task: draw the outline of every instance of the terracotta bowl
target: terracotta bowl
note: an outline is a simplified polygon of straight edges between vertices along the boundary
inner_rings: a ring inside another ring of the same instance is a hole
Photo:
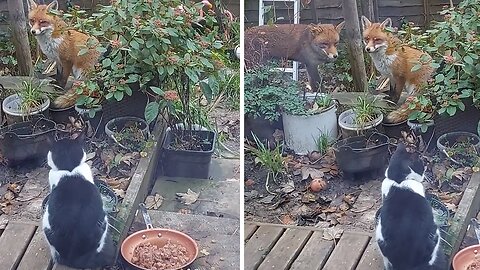
[[[160,247],[164,246],[167,242],[169,240],[174,243],[178,243],[186,248],[189,259],[185,264],[178,268],[172,269],[173,270],[180,270],[186,267],[192,263],[197,257],[198,253],[198,246],[196,242],[189,236],[181,232],[175,230],[167,229],[153,228],[155,229],[148,229],[139,231],[134,233],[126,238],[123,242],[121,248],[121,253],[124,259],[131,265],[138,269],[147,270],[147,269],[136,265],[131,262],[134,252],[135,248],[139,245],[145,243],[149,243],[156,245]]]
[[[452,265],[454,270],[466,270],[471,263],[473,262],[475,254],[474,251],[476,250],[479,254],[476,256],[480,256],[480,244],[476,245],[470,246],[459,251],[455,256],[453,260]]]

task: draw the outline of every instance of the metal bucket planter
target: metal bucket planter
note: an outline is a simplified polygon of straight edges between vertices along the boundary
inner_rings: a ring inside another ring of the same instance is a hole
[[[8,124],[13,124],[40,117],[48,117],[48,109],[50,105],[50,99],[46,96],[44,96],[43,101],[41,105],[35,108],[31,108],[27,113],[21,109],[21,105],[22,101],[20,96],[16,93],[5,98],[2,103],[2,108],[6,118]]]
[[[335,103],[320,113],[305,116],[291,115],[284,113],[282,114],[284,130],[284,135],[287,146],[295,152],[295,153],[304,155],[312,151],[318,151],[316,142],[322,134],[327,135],[332,142],[337,138],[337,117],[336,113],[337,107]]]
[[[0,149],[3,155],[7,160],[8,166],[15,166],[28,161],[42,161],[46,159],[49,148],[48,140],[54,138],[56,127],[56,123],[50,120],[41,118],[41,119],[32,120],[13,124],[0,129]]]
[[[356,117],[355,113],[351,108],[341,113],[338,119],[338,123],[341,129],[342,134],[343,138],[347,138],[367,134],[371,132],[377,131],[381,131],[381,124],[383,120],[383,114],[378,112],[378,115],[374,120],[367,123],[360,124],[356,124],[355,121]]]

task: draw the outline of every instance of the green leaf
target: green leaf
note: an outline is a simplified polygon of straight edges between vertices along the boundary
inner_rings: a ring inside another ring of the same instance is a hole
[[[437,83],[442,82],[444,81],[445,77],[443,74],[438,74],[435,76],[435,80]]]
[[[121,101],[123,99],[124,93],[120,91],[116,91],[114,94],[114,96],[117,101]]]
[[[456,111],[456,107],[450,106],[448,108],[447,106],[446,112],[451,116],[455,115]]]
[[[465,111],[465,106],[463,102],[459,101],[457,104],[458,108],[462,111]]]
[[[207,67],[210,68],[214,69],[212,68],[214,68],[213,64],[210,63],[207,59],[202,57],[203,58],[200,58],[201,63]]]
[[[135,49],[138,50],[139,48],[139,43],[137,41],[133,40],[130,42],[130,46]]]
[[[211,102],[213,96],[213,92],[209,85],[203,81],[200,82],[200,87],[202,91],[203,94],[209,103]]]
[[[164,93],[165,92],[158,87],[151,86],[150,89],[155,93],[159,95],[163,95]]]
[[[105,58],[102,62],[102,64],[104,68],[109,67],[112,63],[112,62],[109,58]]]
[[[147,104],[145,110],[145,119],[148,124],[149,124],[154,121],[157,116],[159,112],[159,104],[156,102],[151,102]]]
[[[107,93],[105,97],[106,99],[110,99],[113,98],[113,92],[108,92],[110,93]]]
[[[477,132],[480,137],[480,120],[477,126]]]
[[[464,61],[469,64],[472,65],[473,65],[473,61],[475,61],[468,55],[464,57]]]

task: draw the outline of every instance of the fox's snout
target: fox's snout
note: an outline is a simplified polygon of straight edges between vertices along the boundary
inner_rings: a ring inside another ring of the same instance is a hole
[[[331,48],[323,49],[324,52],[328,58],[332,60],[337,58],[338,57],[338,53],[335,47],[333,47]]]
[[[36,29],[32,28],[30,32],[31,32],[32,35],[37,35],[41,34],[41,31],[38,29]]]
[[[375,48],[374,47],[366,46],[365,48],[366,52],[369,52],[370,53],[375,51]]]

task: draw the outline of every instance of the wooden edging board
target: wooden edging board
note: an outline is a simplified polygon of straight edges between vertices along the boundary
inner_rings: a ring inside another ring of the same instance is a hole
[[[454,256],[458,251],[461,245],[471,219],[471,218],[476,216],[480,209],[480,172],[475,172],[477,173],[473,173],[467,186],[464,192],[461,200],[459,204],[456,212],[451,222],[451,225],[448,231],[447,238],[447,242],[451,244],[452,248],[450,254],[446,254],[450,256],[450,265],[452,261]]]
[[[119,210],[115,218],[116,220],[114,224],[119,233],[117,251],[120,251],[121,244],[127,235],[130,227],[134,220],[139,203],[144,201],[147,195],[149,187],[155,175],[158,160],[160,157],[161,148],[165,135],[166,125],[162,117],[159,117],[150,138],[154,145],[151,147],[146,149],[147,156],[141,157],[136,169],[132,177],[124,198],[121,204],[118,206]]]

